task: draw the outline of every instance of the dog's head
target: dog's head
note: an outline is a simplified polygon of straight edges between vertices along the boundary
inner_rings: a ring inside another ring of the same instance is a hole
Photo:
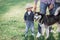
[[[35,12],[34,19],[37,20],[41,19],[42,15],[41,16],[40,12]]]

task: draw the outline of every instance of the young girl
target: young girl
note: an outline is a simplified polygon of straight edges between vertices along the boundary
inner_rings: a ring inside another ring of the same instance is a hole
[[[29,28],[31,30],[32,34],[33,37],[34,35],[34,15],[32,11],[32,7],[33,8],[31,4],[27,4],[26,7],[26,11],[24,16],[24,20],[26,24],[25,36],[26,38]]]

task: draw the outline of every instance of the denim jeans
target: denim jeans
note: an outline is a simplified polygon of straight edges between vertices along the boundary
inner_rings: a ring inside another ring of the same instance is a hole
[[[60,8],[60,3],[55,3],[55,11],[59,6]]]
[[[26,21],[26,26],[25,35],[26,33],[27,35],[29,28],[34,35],[34,22],[32,21]]]
[[[40,13],[42,14],[46,14],[46,10],[48,6],[49,7],[50,4],[46,4],[42,2],[40,4]],[[50,14],[54,14],[54,8],[50,10],[49,9]],[[54,6],[55,8],[55,5]]]

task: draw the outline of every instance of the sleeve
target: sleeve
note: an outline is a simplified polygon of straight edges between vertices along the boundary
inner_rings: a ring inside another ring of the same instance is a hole
[[[55,4],[55,0],[52,0],[51,3],[51,4]]]
[[[26,22],[26,14],[25,12],[24,19]]]
[[[34,12],[33,14],[33,19],[34,17]]]
[[[35,4],[37,4],[38,0],[34,0]]]

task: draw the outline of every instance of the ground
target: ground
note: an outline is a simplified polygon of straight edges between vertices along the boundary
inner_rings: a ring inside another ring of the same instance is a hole
[[[25,33],[25,22],[24,22],[23,17],[24,17],[24,12],[25,12],[25,6],[29,2],[33,4],[33,0],[24,0],[23,2],[22,0],[0,0],[0,40],[25,40],[24,33]],[[36,34],[38,30],[37,30],[38,27],[37,27],[37,22],[36,21],[34,25],[35,26],[35,36],[36,36]],[[31,39],[33,40],[31,37],[31,36],[30,37],[31,33],[30,32],[28,33],[29,36],[28,37],[28,40],[31,40]],[[56,39],[56,36],[57,34],[54,34],[54,37]],[[34,40],[37,40],[37,38],[36,37],[34,37]],[[57,29],[55,28],[55,29]],[[54,26],[55,27],[55,26]]]

